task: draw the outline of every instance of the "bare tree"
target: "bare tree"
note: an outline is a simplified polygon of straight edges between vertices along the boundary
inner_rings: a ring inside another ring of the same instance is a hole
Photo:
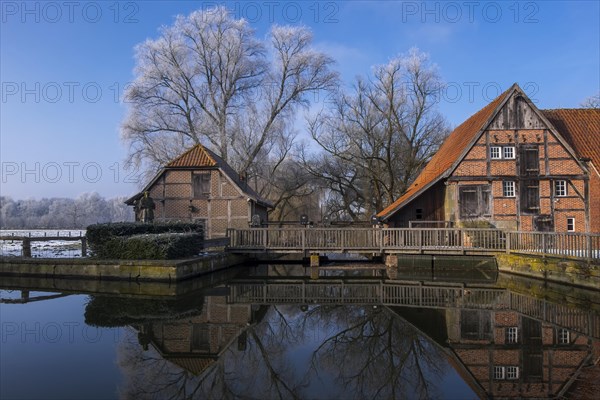
[[[179,16],[173,26],[162,28],[160,38],[141,43],[136,49],[136,79],[124,95],[131,109],[122,125],[122,138],[129,146],[129,163],[146,165],[153,171],[193,143],[202,143],[210,147],[237,170],[259,180],[271,173],[260,166],[264,161],[279,166],[287,156],[296,136],[291,124],[298,107],[308,105],[308,93],[332,88],[336,84],[337,74],[330,69],[333,62],[331,58],[313,49],[311,32],[305,27],[273,26],[266,40],[258,40],[246,20],[233,18],[224,6],[196,12],[186,16]]]
[[[449,131],[448,123],[437,110],[437,96],[442,84],[435,67],[429,63],[427,55],[412,48],[409,53],[393,59],[385,65],[375,66],[372,78],[358,78],[350,92],[340,92],[333,100],[330,106],[308,121],[310,135],[324,151],[318,157],[305,155],[305,165],[310,172],[321,181],[329,194],[328,213],[341,218],[361,219],[378,211],[398,197],[405,190],[439,146]]]
[[[597,94],[593,96],[591,96],[585,100],[581,103],[581,107],[586,108],[600,108],[600,93]]]

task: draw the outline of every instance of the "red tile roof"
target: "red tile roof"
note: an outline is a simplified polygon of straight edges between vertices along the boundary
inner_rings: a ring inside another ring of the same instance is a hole
[[[555,109],[551,110],[540,110],[549,121],[576,152],[581,157],[590,159],[596,168],[600,169],[600,109]]]
[[[181,167],[185,168],[198,167],[213,167],[217,166],[217,162],[208,152],[201,144],[197,144],[173,160],[166,164],[166,168],[174,168]]]
[[[403,195],[383,210],[377,214],[381,218],[386,218],[426,189],[443,177],[446,172],[461,158],[471,142],[476,140],[481,132],[488,124],[505,99],[509,97],[509,93],[519,87],[515,84],[511,88],[504,92],[482,109],[473,115],[459,126],[450,134],[419,175]]]
[[[144,192],[149,190],[155,183],[162,176],[166,170],[173,169],[219,168],[224,174],[228,176],[235,185],[246,195],[255,201],[269,208],[275,207],[270,201],[261,197],[246,181],[242,181],[238,173],[218,155],[200,144],[197,144],[192,147],[165,165],[145,187],[143,190],[125,201],[126,204],[133,205],[135,201],[142,197]]]

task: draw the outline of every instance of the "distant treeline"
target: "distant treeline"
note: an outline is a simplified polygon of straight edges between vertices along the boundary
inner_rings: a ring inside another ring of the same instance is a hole
[[[124,204],[125,197],[120,197],[105,199],[97,193],[84,193],[75,199],[69,198],[45,198],[39,199],[15,200],[7,196],[0,196],[0,229],[41,229],[45,228],[54,229],[81,229],[96,223],[130,221],[135,220],[132,208]]]

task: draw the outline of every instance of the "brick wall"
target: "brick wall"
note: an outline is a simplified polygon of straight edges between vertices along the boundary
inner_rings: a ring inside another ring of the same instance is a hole
[[[228,228],[246,228],[251,218],[249,205],[246,195],[225,175],[219,170],[207,170],[211,174],[210,193],[206,198],[194,198],[192,180],[194,171],[188,170],[166,170],[153,186],[149,189],[150,195],[156,203],[155,218],[159,219],[206,220],[206,234],[208,238],[225,236]],[[267,210],[261,206],[255,206],[254,212],[261,216],[262,221],[268,221]]]
[[[491,208],[492,216],[480,216],[478,219],[487,220],[498,227],[507,228],[514,227],[526,231],[534,230],[533,216],[519,213],[519,187],[520,173],[518,163],[520,159],[520,145],[537,145],[539,157],[539,175],[533,177],[539,179],[539,215],[554,215],[554,230],[558,232],[567,230],[567,217],[576,217],[575,230],[579,232],[585,231],[585,201],[577,193],[584,194],[584,180],[575,177],[585,174],[583,170],[558,140],[549,130],[535,129],[523,129],[521,130],[490,130],[485,132],[468,152],[452,174],[451,179],[458,179],[459,185],[483,184],[491,184],[492,190]],[[558,177],[562,180],[570,174],[568,196],[559,198],[554,196],[553,180]],[[514,180],[516,190],[515,197],[503,197],[503,180]],[[501,159],[489,159],[491,145],[500,147]],[[514,147],[514,159],[504,158],[503,147]],[[459,218],[460,205],[458,199],[448,214]],[[597,183],[593,189],[597,199],[600,198],[600,176],[596,176]],[[597,211],[598,217],[594,229],[600,231],[600,211]],[[597,210],[600,210],[600,200],[593,202]],[[486,179],[480,182],[473,181],[478,177]],[[516,225],[513,221],[519,221]]]

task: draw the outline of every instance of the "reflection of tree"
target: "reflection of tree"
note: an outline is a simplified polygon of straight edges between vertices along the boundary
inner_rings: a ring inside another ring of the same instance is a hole
[[[241,352],[231,347],[226,351],[219,361],[220,369],[214,367],[205,379],[200,398],[262,398],[266,399],[277,398],[303,398],[303,389],[307,384],[306,380],[298,376],[294,363],[288,356],[289,348],[300,342],[300,333],[297,329],[296,316],[297,307],[281,307],[273,306],[268,311],[263,322],[248,329],[247,333],[248,339],[245,351]]]
[[[359,306],[314,306],[303,312],[296,306],[271,306],[262,321],[250,327],[224,351],[219,359],[196,375],[164,359],[153,348],[145,351],[136,343],[130,341],[123,344],[120,363],[128,377],[123,395],[128,398],[159,398],[164,399],[203,398],[315,398],[319,397],[374,398],[436,397],[438,390],[436,386],[444,372],[442,355],[410,325],[399,318],[388,309]]]
[[[320,307],[314,311],[324,314],[313,319],[315,324],[324,321],[334,321],[340,326],[340,320],[345,320],[345,328],[325,339],[313,353],[311,360],[311,368],[317,376],[321,370],[330,372],[337,368],[336,379],[341,387],[344,387],[359,398],[401,398],[412,397],[413,392],[417,398],[428,398],[435,397],[436,388],[435,384],[443,374],[442,365],[443,358],[413,327],[395,317],[387,308],[372,308],[340,307],[330,308]]]
[[[145,349],[137,343],[135,331],[131,329],[126,331],[126,336],[120,344],[118,364],[125,373],[125,384],[120,392],[121,398],[136,398],[140,399],[157,398],[171,399],[186,398],[182,395],[182,389],[186,387],[187,375],[186,371],[179,370],[163,358],[153,349]]]

